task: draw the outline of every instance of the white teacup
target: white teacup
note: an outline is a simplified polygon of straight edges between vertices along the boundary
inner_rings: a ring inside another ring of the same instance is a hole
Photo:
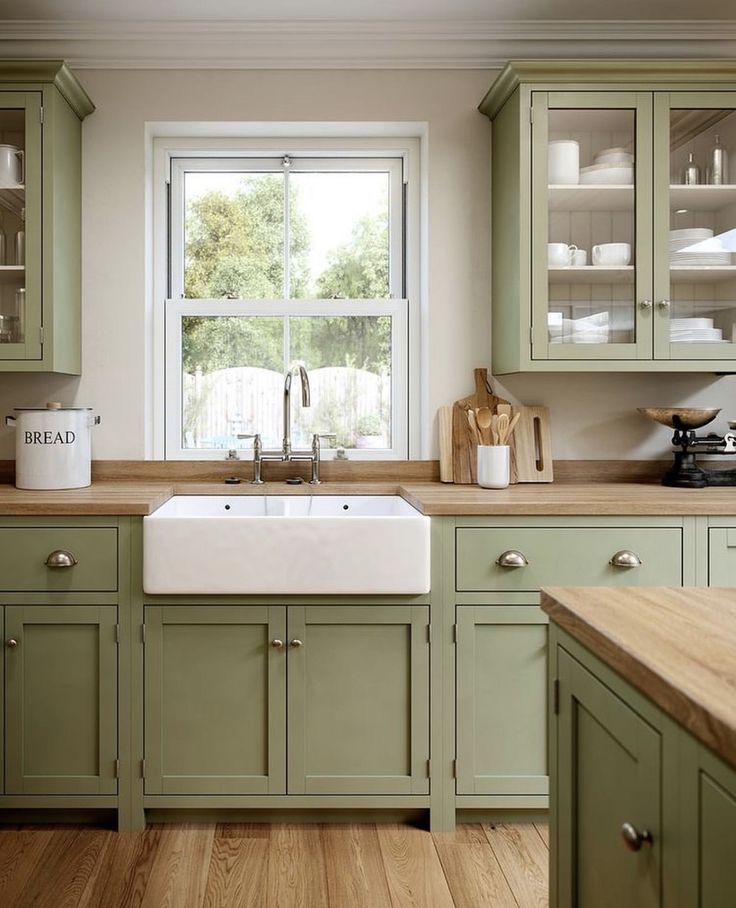
[[[587,250],[580,249],[576,249],[572,255],[572,259],[571,264],[578,267],[587,265]]]
[[[577,246],[563,243],[548,243],[548,268],[561,268],[571,266],[574,256],[577,251]]]
[[[631,245],[628,243],[607,243],[603,244],[592,246],[592,264],[596,266],[618,267],[628,265],[631,258]]]

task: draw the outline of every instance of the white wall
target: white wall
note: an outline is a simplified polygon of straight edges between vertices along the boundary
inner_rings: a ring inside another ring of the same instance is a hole
[[[84,123],[83,282],[83,377],[0,375],[0,412],[19,405],[39,405],[50,399],[94,407],[104,420],[94,436],[94,457],[106,459],[144,458],[144,389],[146,264],[145,213],[146,122],[195,120],[234,121],[426,121],[429,125],[429,373],[423,378],[429,389],[429,412],[472,390],[472,368],[490,364],[489,258],[490,124],[475,108],[495,74],[481,71],[86,71],[78,74],[98,108]],[[500,387],[523,402],[548,404],[552,411],[555,456],[567,458],[649,457],[667,452],[667,431],[651,427],[632,411],[636,406],[701,403],[729,409],[734,379],[697,376],[559,376],[511,376]],[[0,460],[13,456],[13,431],[0,429]]]

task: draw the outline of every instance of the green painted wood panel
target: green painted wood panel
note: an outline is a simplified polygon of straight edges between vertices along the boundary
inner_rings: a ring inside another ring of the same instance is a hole
[[[701,771],[699,779],[700,785],[700,807],[699,826],[701,833],[698,855],[700,866],[700,908],[732,908],[736,895],[736,788],[729,792],[705,771]]]
[[[713,586],[736,586],[736,528],[721,527],[717,528],[711,527],[708,531],[708,585]]]
[[[561,908],[604,908],[623,905],[633,908],[654,908],[661,905],[661,808],[661,735],[561,647],[558,652],[559,706],[556,765],[557,824],[555,849],[557,889],[551,903]],[[651,833],[654,841],[637,852],[629,851],[621,837],[621,828],[625,821]]]
[[[309,607],[290,606],[288,615],[289,659],[288,688],[289,757],[288,794],[334,794],[395,795],[428,794],[429,788],[427,761],[429,756],[429,673],[428,608],[424,606],[343,606]],[[290,645],[295,639],[303,642],[298,648]]]
[[[16,648],[5,647],[6,711],[6,745],[5,790],[7,794],[113,794],[118,791],[114,765],[117,758],[117,654],[116,633],[117,607],[111,606],[5,606],[5,638],[17,640]]]
[[[11,369],[16,361],[28,361],[40,364],[42,353],[39,331],[42,317],[42,260],[41,241],[42,219],[42,130],[41,121],[42,91],[8,91],[0,90],[0,109],[16,109],[24,112],[25,126],[24,148],[25,192],[23,200],[25,211],[26,252],[24,282],[26,293],[24,336],[23,342],[17,343],[0,344],[0,361]],[[6,240],[8,248],[12,248],[13,235],[9,231]]]
[[[5,591],[76,592],[99,592],[114,591],[118,589],[117,529],[112,527],[87,528],[73,527],[4,527],[0,528],[0,588]],[[79,563],[70,568],[48,568],[45,563],[48,555],[55,550],[65,550],[74,555]]]
[[[456,589],[463,592],[484,591],[536,591],[546,585],[603,585],[610,586],[661,585],[678,586],[682,584],[682,529],[673,527],[599,527],[573,528],[557,527],[551,522],[541,527],[458,528],[456,532]],[[608,563],[618,550],[632,550],[640,556],[643,565],[633,569],[615,568]],[[529,565],[519,569],[503,568],[496,564],[497,557],[506,550],[518,550],[526,556]]]
[[[547,618],[539,608],[526,606],[460,606],[457,610],[457,794],[462,795],[546,795],[548,790],[547,769]]]
[[[4,608],[0,607],[0,641],[2,641],[2,646],[0,646],[0,702],[3,706],[4,712],[5,696],[5,669],[4,665],[6,648],[5,643],[5,619]],[[5,736],[4,721],[0,721],[0,794],[5,793]]]
[[[284,606],[146,606],[145,611],[145,794],[283,794],[285,790],[285,757],[286,647],[274,648],[270,641],[286,639],[286,611]]]

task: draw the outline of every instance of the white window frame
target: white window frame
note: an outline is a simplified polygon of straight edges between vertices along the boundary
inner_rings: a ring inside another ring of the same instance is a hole
[[[277,149],[265,139],[245,142],[241,139],[152,139],[153,205],[152,230],[154,241],[151,311],[153,349],[151,353],[151,424],[146,454],[155,458],[196,460],[219,459],[228,454],[220,449],[183,449],[181,439],[182,395],[181,346],[181,319],[186,315],[274,315],[274,301],[190,300],[182,299],[183,261],[183,194],[172,185],[185,170],[233,170],[233,164],[250,169],[278,172],[273,161],[285,155],[293,156],[290,171],[346,170],[346,158],[362,158],[356,169],[386,171],[388,165],[402,168],[399,190],[404,199],[392,197],[393,211],[402,202],[402,229],[392,229],[391,262],[403,255],[403,268],[390,274],[390,298],[383,300],[339,300],[337,312],[330,300],[278,300],[278,315],[386,315],[392,318],[392,436],[390,449],[350,449],[349,459],[402,459],[421,456],[425,445],[419,435],[420,414],[424,403],[420,396],[420,338],[427,329],[421,316],[419,245],[420,186],[418,176],[421,147],[417,139],[366,140],[348,137],[316,140],[291,139]],[[160,229],[171,224],[172,231],[182,225],[178,244]],[[253,457],[249,447],[238,451],[243,461]],[[172,179],[164,189],[157,178]],[[167,201],[171,206],[171,220],[166,209]],[[325,450],[326,459],[335,454]],[[159,290],[164,289],[164,305]]]

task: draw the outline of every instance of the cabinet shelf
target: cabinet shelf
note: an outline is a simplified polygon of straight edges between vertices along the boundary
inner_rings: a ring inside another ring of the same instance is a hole
[[[736,203],[736,184],[722,185],[683,185],[671,184],[670,189],[670,207],[673,211],[680,209],[706,211],[714,211]]]
[[[633,283],[635,269],[633,265],[615,267],[593,266],[572,266],[564,268],[549,269],[549,284],[596,284]]]
[[[672,283],[710,283],[736,280],[736,265],[724,266],[679,266],[675,265],[670,267],[670,279]]]
[[[548,187],[550,211],[633,211],[634,205],[634,184],[602,184],[558,185],[554,184]]]
[[[22,281],[25,273],[25,267],[22,265],[4,265],[0,267],[0,285],[13,284]]]

